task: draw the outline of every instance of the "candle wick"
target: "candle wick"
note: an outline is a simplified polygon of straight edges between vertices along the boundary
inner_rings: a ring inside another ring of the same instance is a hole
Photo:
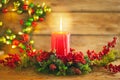
[[[60,31],[62,31],[62,16],[60,19]]]

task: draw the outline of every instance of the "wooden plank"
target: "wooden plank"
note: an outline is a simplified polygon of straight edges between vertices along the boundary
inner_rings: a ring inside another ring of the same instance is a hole
[[[59,31],[59,27],[60,17],[61,15],[63,19],[63,31],[66,31],[71,33],[72,34],[120,34],[120,14],[118,13],[51,13],[51,14],[47,16],[46,20],[40,23],[39,22],[35,32],[33,33],[36,34],[49,34],[54,31]],[[17,13],[12,12],[10,13],[2,14],[1,12],[0,17],[0,21],[3,21],[4,26],[2,27],[8,27],[17,32],[21,30],[22,26],[19,23],[19,22],[21,19],[26,20],[28,16],[27,15],[27,14],[18,15]],[[1,28],[0,32],[2,30]]]
[[[85,53],[83,54],[86,54],[86,52],[88,49],[91,50],[95,50],[97,52],[101,51],[104,45],[105,45],[110,41],[112,41],[112,38],[115,36],[71,36],[70,41],[70,46],[71,48],[75,48],[77,51],[81,51]],[[51,37],[49,36],[34,36],[32,37],[35,42],[35,45],[36,49],[41,49],[49,51],[51,46],[50,42],[51,44]],[[120,48],[119,44],[120,46],[120,36],[118,36],[117,44],[115,48],[115,49],[119,50]]]
[[[22,26],[20,24],[20,20],[27,20],[28,15],[26,14],[24,14],[20,15],[14,12],[9,12],[7,13],[3,14],[5,13],[0,13],[0,21],[4,22],[3,23],[3,25],[4,26],[0,27],[0,32],[1,32],[5,29],[3,28],[7,28],[11,29],[17,33],[17,32],[21,31]]]
[[[106,69],[100,68],[97,67],[94,71],[90,73],[85,75],[71,76],[58,76],[46,74],[37,73],[32,69],[34,68],[27,68],[21,71],[16,71],[12,69],[4,68],[6,67],[1,67],[0,72],[0,78],[3,80],[62,80],[60,79],[65,80],[91,80],[89,79],[98,80],[119,80],[120,78],[120,73],[115,74],[111,74],[108,72],[104,70]],[[114,63],[115,64],[119,64],[120,62],[120,60],[119,60]]]
[[[60,26],[59,22],[60,20],[60,16],[62,16],[63,20],[63,31],[66,31],[71,33],[72,34],[120,34],[120,26],[119,28],[120,24],[119,22],[120,20],[120,14],[116,13],[52,13],[47,17],[46,21],[39,25],[40,27],[36,33],[40,34],[44,34],[48,33],[49,34],[54,31],[59,31],[59,26]]]
[[[118,0],[93,0],[95,1],[91,0],[41,0],[37,1],[39,0],[34,0],[34,3],[39,4],[39,3],[42,4],[42,2],[46,2],[47,5],[51,6],[52,10],[55,11],[120,11],[120,1]]]
[[[99,13],[104,12],[119,12],[120,14],[120,9],[119,4],[120,6],[120,1],[118,0],[103,0],[105,1],[101,0],[93,0],[95,1],[89,0],[48,0],[50,1],[46,0],[29,0],[29,3],[33,2],[33,3],[37,4],[41,4],[41,6],[44,1],[48,6],[49,6],[51,7],[53,12],[69,12],[67,11],[72,12],[101,12]],[[8,9],[11,9],[12,8],[11,3],[15,0],[9,0],[12,2],[7,5]]]

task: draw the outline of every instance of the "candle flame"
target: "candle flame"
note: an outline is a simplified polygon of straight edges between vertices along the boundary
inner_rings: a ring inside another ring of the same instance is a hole
[[[62,31],[62,16],[60,19],[60,31]]]

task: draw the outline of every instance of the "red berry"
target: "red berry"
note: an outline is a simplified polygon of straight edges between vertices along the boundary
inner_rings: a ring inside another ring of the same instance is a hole
[[[25,42],[27,42],[29,39],[29,35],[27,34],[23,34],[22,37]]]
[[[49,68],[51,68],[49,69],[53,71],[57,68],[55,64],[50,64]]]
[[[21,48],[19,48],[20,53],[23,53],[25,51]]]
[[[37,26],[37,22],[33,21],[35,22],[32,22],[32,26],[35,27]]]
[[[3,14],[4,13],[7,13],[9,11],[7,10],[9,9],[6,8],[2,9]]]
[[[28,10],[29,6],[27,5],[23,5],[23,8],[24,10]]]
[[[17,40],[13,40],[12,44],[18,46],[20,42]]]
[[[114,66],[111,64],[109,64],[109,67],[112,68]]]
[[[24,21],[22,19],[18,22],[22,25],[24,24]]]
[[[116,37],[112,38],[115,40],[118,38]]]
[[[80,69],[76,68],[74,70],[75,74],[81,74],[81,73]]]
[[[40,18],[38,19],[42,22],[44,19],[45,18]]]
[[[74,48],[70,48],[70,52],[72,52],[76,50]]]

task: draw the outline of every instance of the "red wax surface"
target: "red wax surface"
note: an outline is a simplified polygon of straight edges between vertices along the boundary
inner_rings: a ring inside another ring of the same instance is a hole
[[[59,57],[66,56],[70,51],[70,34],[65,32],[54,32],[53,34],[52,32],[51,41],[51,46],[52,50],[55,50],[56,51],[56,55]]]

